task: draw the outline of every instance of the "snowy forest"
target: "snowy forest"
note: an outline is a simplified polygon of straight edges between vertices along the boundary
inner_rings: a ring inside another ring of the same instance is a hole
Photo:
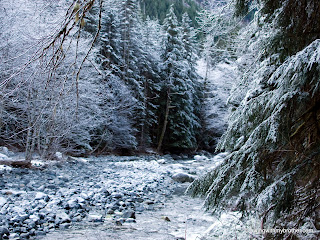
[[[157,164],[170,163],[171,156],[193,157],[208,170],[195,177],[187,174],[187,196],[204,198],[204,206],[209,212],[218,216],[230,211],[240,213],[240,220],[249,224],[254,219],[259,222],[259,229],[293,229],[297,231],[265,232],[261,234],[250,233],[243,238],[238,238],[232,234],[224,238],[216,232],[210,231],[200,239],[318,239],[320,235],[320,23],[320,2],[316,0],[153,0],[58,0],[54,1],[32,0],[0,0],[0,147],[0,164],[10,164],[10,152],[21,152],[24,159],[14,164],[32,169],[32,160],[39,159],[53,161],[69,155],[72,160],[106,156],[158,156]],[[10,212],[9,198],[1,196],[6,194],[5,176],[14,176],[12,172],[0,168],[0,224],[0,239],[9,237],[18,224],[4,216]],[[56,214],[53,228],[71,221],[72,206],[69,202],[62,215]],[[17,230],[15,239],[33,238],[36,232]],[[82,196],[77,198],[77,210],[88,199]],[[43,230],[40,220],[47,219],[44,215],[34,224]],[[140,166],[152,169],[153,165],[147,161]],[[120,195],[110,194],[110,198],[121,199]],[[38,194],[39,200],[50,202],[43,196]]]

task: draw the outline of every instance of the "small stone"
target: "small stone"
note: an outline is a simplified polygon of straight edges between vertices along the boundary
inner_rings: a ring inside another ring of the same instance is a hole
[[[150,205],[154,204],[154,201],[153,200],[147,200],[144,202],[148,205]]]
[[[29,239],[30,235],[29,233],[24,233],[20,234],[20,239]]]
[[[0,239],[1,239],[5,236],[9,236],[10,233],[9,232],[8,228],[7,228],[3,226],[1,227],[0,228]]]
[[[165,164],[166,162],[166,160],[164,159],[160,159],[156,161],[160,164]]]
[[[162,219],[169,222],[172,221],[168,218],[170,217],[164,216],[163,215]]]
[[[94,214],[89,214],[88,217],[88,221],[93,222],[102,222],[103,216],[102,215]]]
[[[40,220],[40,217],[37,215],[31,215],[28,217],[36,223]]]
[[[112,215],[110,214],[114,214],[114,211],[112,209],[108,209],[106,213]]]
[[[140,213],[144,211],[145,210],[144,206],[141,205],[136,207],[136,212]]]
[[[37,192],[34,199],[37,200],[46,199],[48,197],[47,194],[46,194],[42,192]]]
[[[123,197],[123,194],[115,192],[110,195],[114,198],[115,198],[119,199]]]
[[[125,219],[130,218],[135,219],[136,218],[135,213],[133,210],[126,210],[128,211],[124,211],[122,216],[124,217],[122,218],[127,218]]]
[[[63,223],[59,225],[59,229],[64,230],[70,228],[71,224],[69,223]]]
[[[136,220],[132,218],[128,218],[127,220],[126,218],[126,223],[136,223]]]
[[[4,147],[0,147],[0,152],[8,156],[9,156],[9,152],[8,148],[3,146]]]
[[[122,226],[122,224],[120,220],[116,220],[115,224],[118,226]]]

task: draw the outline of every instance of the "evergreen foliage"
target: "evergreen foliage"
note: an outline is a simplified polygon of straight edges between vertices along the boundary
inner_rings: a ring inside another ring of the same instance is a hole
[[[309,32],[311,21],[313,30],[319,28],[318,15],[319,2],[307,1],[303,3],[294,1],[263,1],[260,11],[261,15],[256,16],[258,23],[254,22],[250,25],[246,34],[251,37],[246,52],[252,53],[244,56],[247,60],[242,76],[229,101],[232,106],[228,129],[221,138],[217,150],[226,150],[230,153],[222,165],[197,180],[190,186],[188,191],[194,195],[206,196],[205,205],[218,211],[228,208],[254,214],[261,219],[262,227],[276,227],[285,229],[318,226],[320,209],[318,204],[320,199],[319,189],[320,183],[319,159],[320,129],[319,121],[320,113],[319,105],[320,43],[317,34],[312,31],[302,39],[301,34]],[[249,8],[250,1],[237,1],[237,14],[246,13]],[[294,237],[289,232],[284,234],[271,234],[267,236],[273,239],[280,239]],[[299,24],[290,24],[285,20],[289,18]],[[303,236],[298,234],[295,238]]]
[[[163,66],[162,69],[163,76],[161,101],[160,104],[162,124],[162,131],[160,136],[158,150],[161,146],[163,140],[163,149],[173,150],[195,149],[197,146],[197,138],[196,140],[197,131],[200,127],[199,120],[196,114],[194,95],[196,97],[195,84],[197,77],[190,71],[194,70],[194,63],[193,54],[191,50],[191,45],[192,38],[186,29],[187,20],[185,16],[184,25],[185,23],[184,35],[182,35],[182,29],[178,26],[178,22],[173,6],[171,6],[164,22],[164,27],[166,31],[166,36],[164,42],[164,51],[162,55]]]
[[[180,22],[182,19],[182,15],[187,12],[192,21],[192,26],[197,26],[196,16],[197,17],[198,16],[197,12],[201,9],[199,5],[196,1],[192,0],[140,0],[140,5],[145,19],[148,15],[151,19],[157,19],[162,23],[165,18],[169,8],[170,8],[171,4],[173,4],[174,10],[177,17]]]

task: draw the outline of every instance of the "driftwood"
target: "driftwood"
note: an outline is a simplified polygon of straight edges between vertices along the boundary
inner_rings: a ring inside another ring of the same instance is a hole
[[[24,159],[20,159],[16,160],[0,160],[0,165],[6,165],[18,168],[31,168],[32,166],[31,161],[27,161]]]

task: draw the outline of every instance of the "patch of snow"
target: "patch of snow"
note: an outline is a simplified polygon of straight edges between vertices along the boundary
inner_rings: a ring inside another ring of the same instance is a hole
[[[85,158],[80,157],[76,157],[68,156],[68,160],[70,160],[83,163],[89,163],[89,160]]]
[[[98,214],[89,214],[88,217],[88,221],[91,222],[102,222],[102,220],[103,216]]]
[[[44,161],[40,160],[31,160],[31,165],[35,167],[41,167],[46,165],[46,163]]]
[[[0,147],[1,154],[2,153],[5,155],[9,156],[9,151],[7,147]]]
[[[13,168],[9,166],[4,165],[0,165],[0,172],[7,171],[8,172],[12,171]]]
[[[63,154],[61,152],[57,152],[56,151],[55,156],[57,159],[58,160],[63,160]]]
[[[250,235],[252,238],[255,230],[260,228],[260,223],[259,219],[254,218],[246,219],[243,222],[241,219],[242,214],[239,212],[224,212],[204,233],[201,239],[204,240],[225,240],[234,239],[245,240],[250,238]],[[255,239],[259,239],[257,235]]]
[[[203,155],[195,155],[194,158],[196,161],[203,161],[208,160],[208,157],[207,157]]]
[[[6,198],[2,197],[0,197],[0,210],[7,202]]]
[[[166,162],[166,160],[164,159],[160,159],[156,161],[160,164],[165,164]]]
[[[0,160],[9,160],[9,157],[6,155],[2,153],[0,153]]]

